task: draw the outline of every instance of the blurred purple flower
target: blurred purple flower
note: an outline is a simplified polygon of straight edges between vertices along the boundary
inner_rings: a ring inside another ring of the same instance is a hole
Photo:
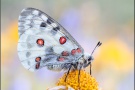
[[[132,90],[134,87],[134,73],[132,72],[130,73],[126,76],[125,77],[123,80],[119,80],[122,81],[118,84],[117,89],[118,90]]]
[[[41,81],[38,82],[41,82],[46,83],[44,82],[49,83],[53,83],[51,84],[56,83],[57,80],[62,76],[64,72],[56,72],[48,70],[45,66],[44,68],[41,69],[36,72],[35,73],[36,76],[34,76],[38,78],[36,79]]]
[[[74,37],[77,42],[78,40],[78,43],[82,45],[83,48],[87,50],[87,52],[91,52],[95,46],[97,41],[97,40],[91,37],[91,39],[87,37],[83,34],[81,22],[81,18],[83,17],[80,16],[80,12],[79,11],[74,9],[70,9],[70,10],[65,11],[60,19],[60,21],[62,25],[63,26],[67,29],[70,34]]]
[[[11,85],[8,90],[32,90],[30,81],[25,77],[16,77],[15,79],[11,84]]]
[[[79,35],[80,37],[82,32],[81,31],[81,22],[80,24],[81,20],[80,13],[76,10],[74,9],[69,10],[65,11],[60,19],[60,21],[63,27],[64,25],[65,29],[67,29],[69,33],[71,33],[72,36],[76,38],[79,38],[80,40]]]

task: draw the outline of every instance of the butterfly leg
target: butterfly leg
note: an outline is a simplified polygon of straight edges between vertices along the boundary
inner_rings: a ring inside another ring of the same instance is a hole
[[[79,70],[78,79],[78,84],[80,81],[80,68]]]
[[[90,76],[92,72],[91,68],[92,66],[91,62],[90,61]]]
[[[90,61],[89,63],[88,63],[83,66],[84,68],[90,65],[90,76],[92,74],[92,70],[91,69],[92,65]]]
[[[82,67],[82,65],[79,70],[78,77],[78,84],[80,81],[80,71]]]
[[[72,63],[69,68],[65,78],[65,83],[67,78],[67,77],[71,69],[72,65]]]

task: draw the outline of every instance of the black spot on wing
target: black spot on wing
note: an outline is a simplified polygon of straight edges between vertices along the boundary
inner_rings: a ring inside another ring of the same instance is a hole
[[[27,46],[29,49],[33,47],[32,46],[30,43],[27,43]]]
[[[52,28],[54,29],[50,31],[52,35],[56,35],[58,30],[60,30],[60,27],[58,26],[54,28]]]
[[[57,34],[57,31],[53,30],[50,31],[53,36]]]
[[[58,26],[55,28],[58,30],[60,30],[60,27]]]
[[[61,29],[60,28],[59,26],[58,26],[52,29],[56,31]]]
[[[27,65],[30,65],[30,61],[26,62],[29,64]]]
[[[53,53],[53,47],[51,47],[53,46],[49,47],[45,49],[45,53],[48,54]]]
[[[54,60],[58,57],[57,56],[52,54],[53,55],[45,55],[47,56],[43,59],[43,63],[48,62],[52,60]]]
[[[54,35],[56,35],[58,30],[60,30],[60,27],[58,26],[52,29],[54,30],[51,30],[51,34]]]
[[[28,57],[32,54],[29,52],[28,52],[26,53],[26,57]]]
[[[25,10],[21,12],[21,16],[27,16],[31,14],[32,10]]]
[[[45,22],[42,22],[40,26],[41,27],[46,27],[47,26]]]
[[[55,31],[57,31],[57,29],[55,28],[52,29]]]
[[[39,18],[42,14],[43,16],[43,13],[39,11],[37,12],[39,12],[38,14]]]
[[[47,24],[52,24],[53,22],[54,21],[48,18],[47,20]]]

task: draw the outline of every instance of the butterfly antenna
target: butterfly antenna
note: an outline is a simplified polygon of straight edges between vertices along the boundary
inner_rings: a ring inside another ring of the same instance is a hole
[[[91,55],[91,57],[97,47],[101,46],[103,44],[99,41],[92,52]]]
[[[93,50],[91,54],[91,57],[97,47],[101,46],[102,43],[99,41]],[[90,61],[90,76],[92,74],[92,70],[91,69],[92,65]]]

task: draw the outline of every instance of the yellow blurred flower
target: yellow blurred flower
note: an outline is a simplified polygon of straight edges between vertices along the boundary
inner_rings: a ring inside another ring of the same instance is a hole
[[[98,73],[101,69],[106,68],[112,68],[116,71],[125,72],[129,72],[131,69],[132,71],[132,69],[134,65],[133,62],[134,64],[134,56],[132,52],[126,44],[127,43],[122,42],[122,40],[119,40],[117,37],[116,39],[112,39],[105,43],[99,48],[100,50],[99,56],[98,54],[95,58],[95,61],[93,63],[93,68],[96,68],[96,70]]]
[[[18,38],[18,27],[17,22],[12,22],[14,23],[10,25],[8,29],[7,27],[7,30],[4,30],[7,32],[2,32],[1,39],[2,43],[1,47],[2,46],[1,50],[2,48],[2,60],[1,58],[2,62],[2,63],[6,61],[4,60],[10,59],[8,58],[12,57],[13,52],[17,51],[16,50]]]
[[[68,86],[66,87],[70,86],[76,90],[98,90],[98,84],[95,79],[96,78],[94,78],[91,76],[89,76],[91,75],[83,70],[80,71],[80,79],[79,83],[78,81],[78,73],[79,71],[77,70],[73,71],[71,71],[68,76],[66,81],[65,83],[65,78],[67,73],[66,73],[61,77],[57,83],[58,86],[64,85],[62,86]]]

